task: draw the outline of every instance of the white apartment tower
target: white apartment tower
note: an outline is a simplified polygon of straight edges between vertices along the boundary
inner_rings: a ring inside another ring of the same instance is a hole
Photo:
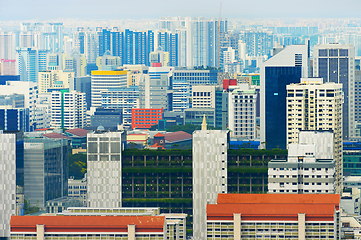
[[[342,84],[342,90],[344,94],[343,113],[343,139],[347,140],[356,135],[354,127],[355,127],[355,77],[355,50],[353,45],[331,44],[326,44],[322,45],[315,45],[313,51],[313,76],[316,77],[323,78],[323,83],[330,82],[338,83]]]
[[[334,145],[334,134],[332,130],[327,131],[302,131],[299,133],[300,143],[293,143],[288,145],[288,156],[287,160],[273,160],[268,163],[268,187],[269,193],[291,193],[295,194],[306,193],[318,193],[333,194],[335,190],[334,185],[335,162],[333,153]]]
[[[127,86],[127,71],[92,71],[91,74],[91,106],[94,107],[101,107],[102,103],[101,101],[102,99],[102,95],[101,97],[102,92],[106,91],[110,88],[126,88]]]
[[[201,130],[194,131],[193,136],[193,236],[195,240],[202,240],[207,238],[207,227],[206,223],[207,217],[206,208],[207,204],[215,204],[217,201],[217,197],[218,193],[227,193],[227,167],[228,131],[220,130],[207,130],[205,120],[204,116]]]
[[[51,127],[54,128],[68,128],[66,129],[82,128],[86,126],[86,102],[85,93],[78,92],[74,91],[66,92],[68,91],[53,91],[51,94],[51,102],[50,100],[51,108]]]
[[[11,32],[0,32],[0,60],[3,59],[10,60],[15,59],[16,55],[15,54],[16,41],[16,37],[15,33]]]
[[[256,107],[258,99],[257,98],[257,94],[255,89],[251,89],[248,84],[240,84],[240,86],[229,93],[229,107],[228,116],[229,128],[231,131],[231,137],[244,138],[249,140],[253,140],[257,137],[256,130]]]
[[[342,134],[343,130],[342,119],[343,113],[342,109],[343,99],[342,84],[335,83],[331,82],[323,83],[322,78],[302,78],[300,83],[287,85],[287,144],[298,143],[299,131],[302,130],[333,130],[334,134],[334,144],[335,178],[336,192],[339,192],[342,188],[343,171]]]
[[[123,132],[106,132],[98,130],[96,132],[87,134],[87,191],[87,195],[88,207],[98,207],[117,208],[122,206],[122,181],[121,160],[122,150],[124,150],[123,139],[125,137]]]
[[[15,134],[4,134],[1,129],[0,134],[0,201],[1,205],[0,212],[0,238],[10,238],[10,219],[11,215],[16,215],[16,139]]]

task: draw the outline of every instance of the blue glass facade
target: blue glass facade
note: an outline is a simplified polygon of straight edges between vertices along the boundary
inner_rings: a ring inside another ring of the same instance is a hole
[[[29,109],[24,109],[19,108],[15,109],[0,109],[0,128],[6,131],[19,131],[21,130],[25,132],[29,132],[30,130],[30,126]]]
[[[287,95],[286,86],[292,83],[299,83],[301,78],[302,70],[302,66],[297,66],[295,67],[265,67],[265,127],[266,125],[265,134],[266,138],[265,139],[267,149],[271,149],[276,148],[286,149],[286,97]]]

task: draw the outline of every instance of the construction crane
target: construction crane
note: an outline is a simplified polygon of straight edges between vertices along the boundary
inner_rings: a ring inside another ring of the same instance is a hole
[[[218,51],[218,70],[220,67],[220,27],[221,15],[222,1],[220,4],[219,18],[218,21],[218,47],[217,45]]]

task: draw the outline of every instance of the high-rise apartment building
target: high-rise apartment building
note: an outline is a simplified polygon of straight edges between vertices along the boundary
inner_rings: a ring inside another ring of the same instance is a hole
[[[132,124],[132,109],[135,108],[139,108],[139,87],[135,87],[124,88],[110,89],[107,91],[102,92],[101,97],[102,95],[102,108],[104,108],[109,109],[107,108],[116,109],[122,109],[123,115],[122,113],[123,122],[124,126],[131,126]]]
[[[260,101],[260,119],[261,141],[262,147],[269,149],[277,148],[286,149],[286,144],[287,136],[286,132],[287,128],[286,123],[286,95],[287,97],[286,85],[293,83],[299,83],[301,77],[309,77],[309,46],[307,41],[305,45],[293,45],[280,49],[275,49],[274,51],[275,55],[271,58],[262,64],[260,71],[260,84],[261,88]]]
[[[122,132],[109,132],[96,131],[96,132],[87,134],[87,183],[88,203],[88,207],[103,207],[114,208],[122,206],[122,172],[121,168],[122,164],[121,160],[122,158],[122,152],[124,149],[125,134]]]
[[[331,44],[327,44],[323,45],[316,45],[313,50],[313,76],[316,77],[322,78],[325,83],[327,82],[342,83],[342,90],[344,94],[343,111],[343,139],[347,140],[356,135],[354,127],[355,125],[355,84],[355,51],[353,45]]]
[[[16,53],[17,51],[17,74],[20,75],[20,80],[22,81],[26,81],[37,82],[38,67],[38,53],[36,49],[30,48],[17,48]]]
[[[192,109],[186,110],[185,117],[186,120],[193,117],[195,112],[191,110],[207,110],[211,109],[213,112],[212,116],[214,125],[212,126],[218,128],[226,129],[228,124],[228,93],[223,91],[222,87],[214,85],[197,85],[192,87],[192,91],[191,95],[192,99]],[[200,121],[200,118],[197,119]],[[207,118],[208,121],[208,115]]]
[[[68,139],[63,139],[28,138],[24,140],[24,197],[28,200],[31,205],[41,208],[45,208],[46,201],[65,196],[67,196],[68,190]]]
[[[218,193],[227,193],[227,156],[229,132],[221,130],[207,130],[205,119],[202,125],[202,130],[196,130],[193,134],[193,205],[193,238],[196,240],[207,239],[207,215],[206,204],[215,204],[217,201],[217,197]]]
[[[268,189],[269,193],[292,193],[296,194],[305,193],[334,193],[335,172],[334,149],[334,134],[332,130],[328,131],[322,131],[301,131],[300,134],[301,143],[292,143],[288,145],[288,155],[287,159],[277,159],[271,160],[268,164]]]
[[[16,41],[16,37],[15,33],[11,32],[0,32],[0,59],[11,60],[15,59],[16,55],[15,54]]]
[[[179,35],[180,54],[180,59],[179,66],[186,66],[190,67],[199,66],[211,66],[216,67],[218,64],[218,43],[220,36],[218,36],[218,30],[221,36],[227,31],[227,20],[222,19],[219,24],[219,30],[218,28],[218,19],[195,18],[185,17],[187,18],[179,17],[173,17],[171,18],[164,18],[159,21],[159,29],[162,30],[170,31]]]
[[[257,98],[257,94],[255,89],[251,89],[248,84],[242,84],[237,88],[229,93],[229,103],[228,118],[229,128],[231,131],[231,136],[237,138],[244,138],[249,140],[253,140],[257,137],[256,128],[256,122]]]
[[[334,134],[334,149],[335,171],[335,186],[338,193],[342,188],[343,170],[342,131],[343,133],[342,118],[342,106],[343,100],[342,85],[340,84],[331,82],[323,83],[322,78],[302,78],[300,84],[291,84],[287,86],[287,144],[295,143],[299,143],[299,134],[300,130],[333,130]]]
[[[0,75],[15,75],[16,73],[16,60],[10,60],[0,59]]]
[[[140,108],[154,108],[159,109],[164,108],[162,109],[171,111],[172,104],[171,97],[168,90],[171,82],[171,78],[173,70],[173,67],[149,67],[149,76],[145,76],[143,80],[139,84],[139,98]]]
[[[186,109],[190,107],[190,93],[191,91],[190,86],[186,79],[182,79],[184,80],[176,80],[172,81],[173,99],[172,103],[173,107],[172,108],[174,112],[182,112]]]
[[[169,53],[169,66],[179,66],[179,58],[180,54],[179,43],[179,35],[178,33],[174,33],[167,31],[159,31],[154,33],[154,48],[156,49],[160,48],[161,50]]]
[[[273,48],[273,43],[274,41],[273,36],[271,32],[266,30],[264,31],[259,31],[247,30],[240,33],[240,37],[241,41],[245,43],[246,47],[246,55],[251,56],[266,56],[270,57],[271,56],[271,52]]]
[[[0,201],[2,206],[0,209],[0,237],[1,239],[10,237],[10,219],[11,215],[16,215],[16,138],[15,134],[4,134],[2,130],[0,130],[0,194]]]
[[[67,129],[82,128],[86,126],[86,106],[85,93],[78,92],[74,91],[70,91],[66,89],[67,90],[52,91],[50,105],[51,103],[51,128],[65,128]]]
[[[127,71],[92,71],[91,80],[91,106],[94,107],[101,107],[101,96],[102,92],[106,91],[110,88],[123,88],[127,87]]]
[[[46,93],[49,88],[52,89],[60,89],[69,88],[69,83],[73,81],[74,77],[74,72],[65,72],[61,70],[50,70],[46,71],[42,71],[38,73],[38,87],[39,93]]]
[[[36,129],[36,123],[38,120],[36,117],[36,109],[38,98],[38,91],[37,84],[33,82],[27,81],[29,82],[15,81],[8,81],[7,80],[6,85],[2,85],[0,89],[0,95],[19,94],[25,95],[24,96],[25,104],[25,108],[29,108],[30,125],[35,127]]]

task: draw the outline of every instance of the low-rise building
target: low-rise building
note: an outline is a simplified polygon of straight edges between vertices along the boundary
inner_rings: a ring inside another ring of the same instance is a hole
[[[218,194],[217,204],[207,204],[207,239],[294,239],[341,239],[340,210],[339,212],[340,195],[336,194],[236,194]]]
[[[302,143],[292,144],[294,143],[288,145],[288,155],[287,159],[277,159],[271,160],[268,164],[268,193],[334,193],[334,186],[335,162],[333,156],[333,131],[301,131],[299,138]]]
[[[76,238],[82,239],[83,238],[88,239],[92,238],[96,239],[101,237],[107,239],[144,239],[165,240],[167,233],[166,220],[165,216],[12,216],[10,223],[11,229],[11,239],[49,239],[59,238],[59,232],[63,240],[68,240]]]

